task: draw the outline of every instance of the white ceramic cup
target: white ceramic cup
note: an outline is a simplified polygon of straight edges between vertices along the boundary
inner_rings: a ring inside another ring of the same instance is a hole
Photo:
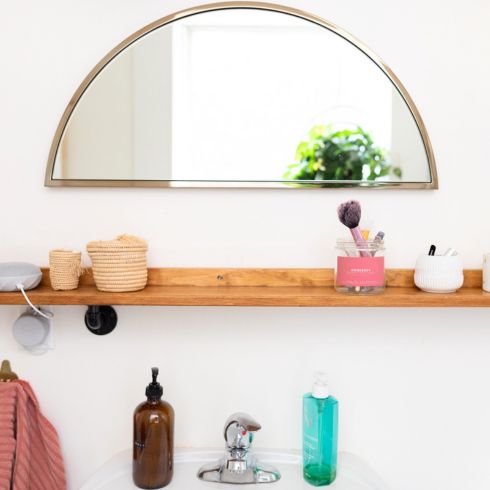
[[[417,260],[415,270],[415,274],[414,278],[416,286],[426,292],[439,293],[449,293],[454,292],[462,286],[464,280],[462,259],[458,256],[438,256],[420,255]]]
[[[43,353],[47,348],[46,343],[48,339],[50,324],[49,320],[41,316],[30,310],[28,310],[21,315],[15,322],[13,328],[13,334],[16,341],[24,348],[32,353],[38,354]]]
[[[490,292],[490,253],[487,253],[483,255],[483,263],[482,267],[483,277],[483,282],[482,287],[484,291],[489,292]]]

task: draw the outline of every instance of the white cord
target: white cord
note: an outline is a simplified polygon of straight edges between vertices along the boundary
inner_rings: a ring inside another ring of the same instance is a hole
[[[45,318],[50,320],[54,318],[53,314],[49,312],[44,312],[39,309],[35,306],[33,304],[28,297],[24,289],[24,285],[20,283],[15,286],[20,290],[29,306],[37,313]]]

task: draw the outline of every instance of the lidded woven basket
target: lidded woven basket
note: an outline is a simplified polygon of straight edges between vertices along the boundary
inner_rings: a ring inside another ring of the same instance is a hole
[[[129,235],[120,235],[114,240],[94,241],[87,243],[87,251],[91,259],[93,275],[96,286],[100,291],[115,292],[122,292],[137,291],[142,289],[146,286],[147,280],[147,255],[148,245],[146,241],[138,237]]]

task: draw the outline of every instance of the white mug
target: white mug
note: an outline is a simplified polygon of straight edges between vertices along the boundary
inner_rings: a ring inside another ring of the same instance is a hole
[[[13,328],[13,334],[16,341],[26,350],[33,354],[43,354],[49,350],[50,325],[50,321],[33,311],[29,309],[22,314],[15,322]]]
[[[490,292],[490,253],[487,253],[483,255],[483,264],[482,268],[483,276],[483,283],[482,287],[484,291],[489,292]]]

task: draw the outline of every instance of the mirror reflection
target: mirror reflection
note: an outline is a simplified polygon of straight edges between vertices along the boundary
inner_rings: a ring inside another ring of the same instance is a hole
[[[236,8],[201,13],[182,18],[153,30],[134,42],[105,65],[84,91],[67,121],[56,149],[52,167],[52,180],[116,181],[245,182],[285,182],[292,186],[311,183],[343,182],[369,184],[413,182],[429,183],[432,179],[427,149],[411,110],[397,88],[377,64],[357,47],[337,33],[303,18],[268,10]]]

